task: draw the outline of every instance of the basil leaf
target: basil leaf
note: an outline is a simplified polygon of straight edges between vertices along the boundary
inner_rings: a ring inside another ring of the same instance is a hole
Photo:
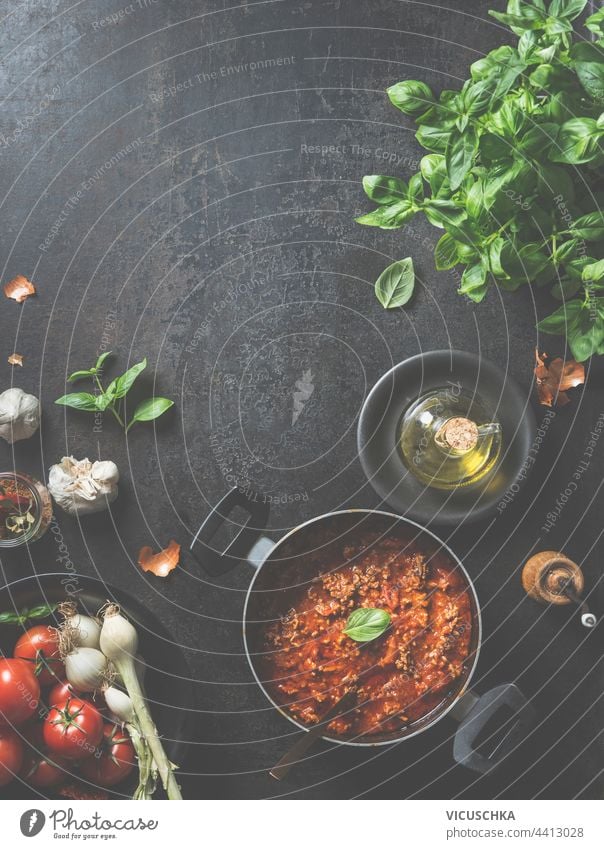
[[[524,15],[519,15],[500,13],[495,11],[489,10],[488,14],[497,20],[509,26],[517,34],[527,30],[541,29],[544,22],[543,18],[530,18]]]
[[[562,335],[566,334],[567,328],[572,321],[577,318],[582,308],[581,303],[578,301],[571,301],[563,305],[550,315],[538,322],[537,328],[545,333],[555,335]]]
[[[476,243],[476,235],[472,229],[463,211],[458,208],[454,203],[446,201],[428,201],[424,207],[424,211],[429,221],[435,226],[446,229],[456,240],[465,244],[475,247]]]
[[[478,139],[475,130],[469,126],[466,131],[462,133],[455,131],[451,134],[447,145],[446,152],[447,171],[452,190],[455,191],[461,184],[464,178],[470,169],[478,147]]]
[[[477,81],[491,78],[492,79],[500,75],[501,71],[510,65],[514,60],[517,55],[517,51],[509,45],[503,45],[487,54],[486,56],[473,63],[470,67],[471,76],[473,80]]]
[[[572,178],[565,167],[548,163],[538,165],[539,170],[537,187],[540,193],[546,194],[548,197],[561,195],[564,200],[565,205],[573,204],[575,196],[575,190]]]
[[[439,154],[445,154],[449,138],[451,134],[451,130],[442,127],[426,126],[421,126],[416,134],[417,141],[425,148]]]
[[[509,276],[504,269],[502,265],[502,252],[506,244],[505,240],[501,237],[497,237],[489,246],[489,264],[492,274],[496,277],[501,278],[505,278]]]
[[[0,614],[0,624],[16,624],[20,621],[18,615],[14,613],[10,612],[4,612]]]
[[[440,271],[447,270],[458,264],[460,260],[458,255],[457,244],[453,238],[449,233],[445,232],[438,242],[435,248],[435,268]]]
[[[604,38],[604,8],[602,8],[585,20],[585,26],[599,38]]]
[[[85,377],[89,377],[93,376],[95,372],[91,369],[89,370],[81,370],[73,372],[67,379],[68,382],[74,382]]]
[[[56,604],[44,605],[40,605],[32,608],[27,611],[27,618],[30,619],[44,618],[52,614],[56,610],[57,606]]]
[[[419,81],[408,80],[398,83],[387,89],[388,96],[393,105],[399,109],[407,115],[416,116],[427,110],[434,102],[434,98],[431,90],[427,84]]]
[[[600,260],[598,261],[584,266],[582,273],[582,280],[586,282],[593,282],[602,280],[604,277],[604,260]]]
[[[409,200],[413,203],[421,204],[424,197],[424,185],[421,173],[417,173],[410,179],[408,193]]]
[[[466,267],[462,275],[461,283],[458,292],[467,296],[473,301],[477,303],[483,300],[488,290],[487,275],[487,270],[483,259],[470,266]]]
[[[517,146],[517,150],[526,155],[533,156],[543,156],[557,140],[559,133],[559,128],[557,124],[548,122],[533,127],[524,133]]]
[[[100,411],[104,412],[113,401],[113,397],[110,393],[106,392],[96,396],[96,408]]]
[[[536,51],[536,47],[538,43],[538,39],[536,33],[533,31],[525,31],[519,40],[518,45],[518,54],[523,61],[528,62],[532,59],[533,55]]]
[[[464,93],[463,101],[466,113],[470,117],[475,118],[485,113],[488,109],[492,99],[494,89],[496,85],[496,77],[483,79],[468,86]]]
[[[484,182],[481,180],[477,180],[472,186],[466,197],[466,208],[471,219],[478,222],[483,217],[486,210],[484,199]]]
[[[582,283],[581,279],[574,279],[570,277],[563,277],[553,286],[551,292],[552,296],[558,300],[562,300],[567,301],[575,295],[582,287]]]
[[[569,164],[584,164],[592,161],[603,152],[599,142],[604,132],[597,124],[596,120],[591,118],[572,118],[564,123],[561,127],[557,144],[550,150],[550,159],[555,162],[561,162]]]
[[[494,161],[509,158],[514,150],[509,142],[497,134],[486,132],[481,135],[479,145],[481,156],[489,160]]]
[[[413,206],[409,200],[404,200],[393,204],[381,206],[377,209],[356,219],[356,222],[368,226],[375,226],[387,229],[393,229],[401,226],[414,216],[417,210]]]
[[[379,204],[389,204],[407,198],[409,187],[403,180],[391,177],[376,175],[364,176],[362,181],[365,192],[370,199]]]
[[[574,358],[579,362],[584,361],[596,353],[604,341],[604,321],[598,310],[594,318],[589,308],[582,306],[577,319],[568,327],[567,334],[570,348]]]
[[[135,409],[132,419],[128,426],[127,431],[136,422],[142,422],[156,419],[173,406],[174,402],[172,400],[162,397],[154,397],[142,401]]]
[[[100,355],[96,362],[95,367],[96,371],[98,371],[103,368],[102,367],[106,359],[110,356],[112,352],[111,351],[107,351]]]
[[[604,103],[604,52],[594,44],[589,42],[579,42],[573,46],[571,53],[574,63],[574,68],[585,91],[599,104]]]
[[[578,238],[590,241],[595,241],[604,238],[604,214],[600,211],[594,211],[578,218],[571,228],[572,235]]]
[[[147,366],[147,359],[145,358],[141,361],[133,366],[122,375],[112,382],[111,386],[114,391],[114,398],[118,399],[124,397],[128,392],[130,390],[136,379]]]
[[[571,239],[557,247],[554,258],[557,263],[565,263],[572,259],[577,249],[578,243],[578,239]]]
[[[352,612],[348,618],[343,633],[358,642],[367,642],[375,639],[383,634],[389,627],[391,623],[391,616],[387,611],[377,608],[361,608]]]
[[[409,301],[413,294],[415,283],[415,275],[412,259],[409,257],[393,263],[382,272],[375,283],[375,292],[376,296],[384,308],[389,309],[403,306]]]
[[[24,608],[18,613],[11,611],[0,613],[0,624],[17,624],[21,625],[25,624],[30,620],[46,618],[56,610],[57,604],[55,604],[37,606],[30,609]]]
[[[97,409],[96,398],[92,393],[81,392],[68,394],[56,399],[55,404],[67,406],[75,409],[88,411]]]
[[[550,16],[567,18],[572,20],[581,14],[587,4],[587,0],[552,0],[548,12]]]

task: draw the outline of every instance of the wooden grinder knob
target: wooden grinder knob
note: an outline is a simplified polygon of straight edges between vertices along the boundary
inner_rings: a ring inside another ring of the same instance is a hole
[[[543,551],[532,556],[526,563],[522,572],[522,583],[525,590],[530,597],[543,603],[562,605],[571,603],[573,599],[565,590],[566,585],[575,598],[582,594],[584,587],[584,579],[583,574],[579,566],[563,554],[555,551]]]

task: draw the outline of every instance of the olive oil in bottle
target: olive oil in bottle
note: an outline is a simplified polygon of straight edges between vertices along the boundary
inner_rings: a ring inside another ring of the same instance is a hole
[[[401,421],[399,435],[399,446],[405,465],[421,481],[429,486],[441,489],[452,489],[477,483],[494,467],[501,451],[501,427],[499,423],[491,420],[480,399],[465,392],[456,384],[451,384],[421,397],[408,408]]]

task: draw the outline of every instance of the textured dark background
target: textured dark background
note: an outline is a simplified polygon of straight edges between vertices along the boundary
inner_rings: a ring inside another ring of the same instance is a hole
[[[461,84],[470,63],[508,36],[486,13],[495,0],[456,0],[453,9],[402,0],[270,0],[231,5],[219,2],[11,0],[2,6],[0,183],[2,283],[21,272],[35,280],[39,295],[22,305],[0,302],[0,373],[2,389],[14,384],[40,395],[45,413],[40,436],[14,447],[0,445],[0,463],[42,476],[65,453],[116,460],[122,473],[121,495],[110,513],[78,521],[57,513],[71,567],[128,589],[158,614],[187,654],[194,690],[192,736],[182,776],[188,797],[435,797],[598,797],[603,788],[601,629],[587,635],[572,610],[543,610],[523,596],[518,573],[529,552],[558,547],[583,564],[594,609],[602,611],[602,454],[599,448],[549,534],[540,529],[579,461],[604,405],[601,376],[592,373],[588,387],[550,426],[529,487],[496,521],[442,532],[475,578],[484,613],[485,641],[476,681],[478,689],[516,679],[540,713],[540,726],[513,762],[483,780],[453,764],[450,720],[403,744],[375,751],[320,746],[287,784],[275,785],[265,773],[294,738],[296,730],[273,710],[251,679],[242,645],[240,620],[249,574],[243,567],[214,582],[188,559],[166,581],[142,574],[135,562],[140,546],[176,538],[186,545],[200,520],[231,485],[248,481],[275,498],[270,521],[274,537],[300,521],[342,506],[379,506],[356,460],[355,426],[367,389],[395,362],[423,350],[453,346],[481,353],[507,369],[530,394],[533,350],[537,342],[556,354],[560,338],[537,340],[534,317],[548,308],[527,290],[510,296],[493,291],[478,309],[458,297],[452,274],[434,272],[432,249],[438,234],[423,221],[400,233],[361,228],[352,219],[368,208],[359,183],[365,172],[411,176],[421,156],[411,122],[391,107],[383,90],[398,79],[420,77],[437,89]],[[109,418],[94,433],[92,417],[54,407],[69,372],[92,363],[99,350],[116,351],[115,369],[149,357],[148,387],[177,399],[176,408],[157,424],[134,427],[127,440]],[[372,281],[391,260],[412,254],[422,283],[410,309],[385,313],[374,298]],[[28,550],[2,556],[2,579],[66,567],[51,534]],[[292,425],[294,384],[310,372],[314,393]],[[5,358],[15,350],[25,355],[25,367],[12,371]]]

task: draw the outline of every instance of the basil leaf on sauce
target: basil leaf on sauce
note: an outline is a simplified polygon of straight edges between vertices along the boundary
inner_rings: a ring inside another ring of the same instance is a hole
[[[347,621],[346,626],[343,632],[352,639],[358,642],[368,642],[378,637],[386,631],[390,625],[391,621],[391,616],[387,611],[377,608],[361,608],[352,612]]]

